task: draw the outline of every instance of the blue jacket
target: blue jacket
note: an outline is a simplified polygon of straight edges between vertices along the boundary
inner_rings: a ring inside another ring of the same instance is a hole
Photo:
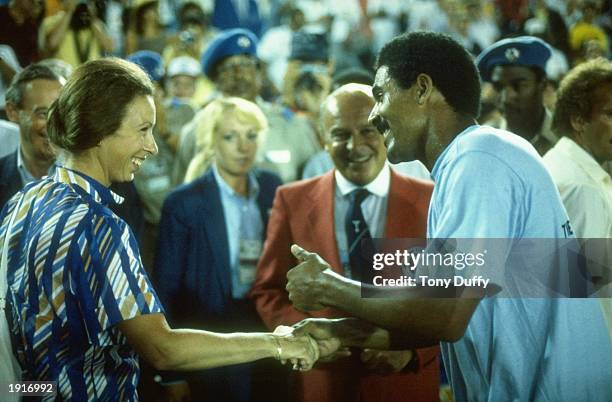
[[[229,244],[220,192],[212,170],[209,169],[203,176],[193,182],[178,188],[169,194],[163,205],[155,262],[154,278],[157,292],[166,310],[167,318],[174,326],[204,328],[209,330],[220,329],[226,331],[232,307]],[[279,177],[272,173],[261,170],[253,170],[260,189],[257,201],[264,225],[266,227],[276,189],[281,183]]]
[[[236,301],[232,300],[229,246],[224,214],[219,187],[215,179],[213,171],[209,169],[204,175],[191,183],[181,186],[169,194],[164,203],[162,210],[153,276],[156,290],[166,311],[166,317],[174,328],[196,328],[222,332],[245,331],[264,331],[265,328],[252,303],[248,300]],[[252,363],[205,370],[193,373],[162,372],[163,382],[170,382],[188,378],[207,389],[208,400],[223,400],[240,402],[251,401],[253,397],[251,381],[253,373]],[[280,177],[272,173],[254,169],[254,173],[260,189],[257,201],[264,225],[266,226],[276,189],[281,183]],[[266,231],[264,226],[262,238]]]
[[[23,187],[22,184],[20,175],[17,166],[17,151],[13,152],[0,159],[0,211],[11,197],[19,191]]]

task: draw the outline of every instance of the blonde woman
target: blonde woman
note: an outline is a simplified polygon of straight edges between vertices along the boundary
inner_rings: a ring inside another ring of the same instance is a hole
[[[263,139],[267,126],[266,118],[256,104],[240,98],[222,98],[213,101],[196,117],[198,124],[196,131],[198,151],[188,169],[184,185],[170,194],[163,205],[155,268],[158,292],[173,325],[228,331],[265,330],[251,302],[245,298],[250,289],[263,243],[268,216],[276,189],[282,182],[275,174],[253,168],[256,153]],[[237,401],[266,400],[258,386],[260,378],[252,373],[262,371],[259,366],[247,364],[201,372],[196,375],[187,376],[177,373],[162,373],[163,383],[174,383],[168,387],[177,387],[177,379],[188,380],[192,393],[198,395],[199,400],[207,400],[204,393],[212,400]],[[272,398],[278,398],[279,387],[270,386],[270,381],[276,376],[267,374],[267,391],[274,391]]]

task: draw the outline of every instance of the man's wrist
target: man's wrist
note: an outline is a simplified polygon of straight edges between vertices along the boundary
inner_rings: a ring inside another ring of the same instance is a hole
[[[337,322],[335,326],[334,336],[340,339],[342,346],[348,347],[365,348],[385,350],[389,349],[389,333],[388,331],[356,318],[342,318],[333,320]]]
[[[283,351],[280,339],[279,340],[279,335],[271,335],[273,343],[273,356],[276,360],[280,361],[281,360]]]
[[[331,268],[328,268],[321,273],[320,280],[321,295],[319,303],[328,307],[339,307],[339,298],[343,281],[343,277],[331,270]]]

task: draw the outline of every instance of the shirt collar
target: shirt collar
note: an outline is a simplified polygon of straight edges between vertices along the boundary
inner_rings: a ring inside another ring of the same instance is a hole
[[[123,202],[124,198],[115,193],[105,186],[94,179],[80,172],[63,167],[57,166],[53,177],[53,181],[74,185],[83,190],[97,202],[106,205],[115,204],[120,204]]]
[[[359,186],[348,180],[336,169],[334,173],[335,177],[336,185],[342,196],[345,196],[357,189],[362,188],[379,197],[386,197],[388,194],[390,186],[390,168],[387,161],[379,173],[376,178],[365,186]]]
[[[35,180],[35,178],[25,165],[23,160],[21,148],[19,148],[17,152],[17,166],[18,170],[21,174],[21,175],[25,185],[26,184],[30,182]]]
[[[223,178],[219,173],[217,168],[216,163],[212,163],[212,168],[215,179],[222,191],[229,195],[236,197],[243,197],[235,191]],[[248,198],[250,199],[254,198],[258,195],[259,191],[259,184],[255,178],[252,170],[247,174],[248,182]]]
[[[563,136],[555,146],[557,150],[566,155],[577,164],[590,176],[596,181],[601,182],[608,178],[610,176],[596,160],[583,148],[571,139]]]
[[[437,158],[431,171],[431,177],[434,182],[438,181],[441,174],[442,170],[446,164],[446,160],[448,157],[452,157],[452,153],[455,149],[455,145],[459,142],[461,138],[471,132],[480,128],[480,125],[474,124],[466,128],[461,132],[451,141]]]

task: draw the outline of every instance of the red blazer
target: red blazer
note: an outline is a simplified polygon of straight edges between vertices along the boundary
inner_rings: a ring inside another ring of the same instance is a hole
[[[263,252],[258,264],[256,278],[250,296],[254,301],[258,312],[267,326],[272,329],[281,324],[290,325],[310,317],[344,317],[348,314],[329,309],[308,313],[295,310],[285,289],[287,271],[298,263],[289,250],[294,242],[309,251],[316,252],[331,265],[334,271],[343,274],[335,234],[333,213],[335,181],[333,171],[323,176],[278,187],[269,221]],[[326,364],[319,364],[314,370],[298,375],[294,384],[297,400],[317,402],[328,402],[354,401],[373,402],[438,401],[439,365],[438,361],[439,347],[418,349],[419,366],[416,371],[386,375],[375,374],[365,369],[359,360],[359,353],[354,353],[353,357]],[[400,176],[391,171],[391,183],[389,192],[385,238],[425,238],[429,202],[433,188],[432,183]]]

